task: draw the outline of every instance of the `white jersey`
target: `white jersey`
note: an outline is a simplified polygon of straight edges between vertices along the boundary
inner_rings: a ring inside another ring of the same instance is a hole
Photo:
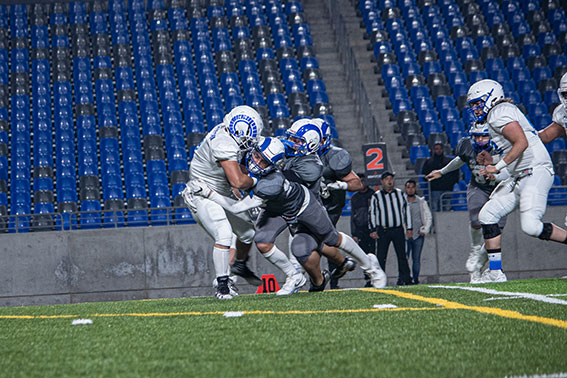
[[[563,104],[558,105],[553,112],[552,121],[564,127],[565,128],[567,128],[567,110]]]
[[[211,189],[224,196],[232,197],[232,191],[223,169],[220,164],[220,161],[231,161],[240,162],[244,153],[239,147],[237,143],[226,128],[222,122],[208,133],[195,150],[193,158],[190,164],[189,176],[190,180],[197,179],[201,180],[207,183]]]
[[[512,143],[504,137],[502,131],[505,126],[512,122],[518,122],[525,133],[528,143],[528,147],[524,151],[515,161],[507,166],[511,176],[516,176],[520,175],[522,171],[539,166],[544,166],[552,171],[552,163],[548,153],[544,145],[538,136],[536,131],[524,114],[512,103],[504,102],[497,105],[488,113],[487,120],[490,136],[493,141],[505,156],[508,154],[512,147]]]

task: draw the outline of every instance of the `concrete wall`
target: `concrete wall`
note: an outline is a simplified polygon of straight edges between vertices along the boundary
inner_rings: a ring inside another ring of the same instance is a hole
[[[214,275],[211,253],[212,241],[198,225],[112,229],[20,234],[3,234],[0,238],[0,306],[66,303],[207,295],[212,295],[214,291],[211,286]],[[466,282],[468,278],[464,265],[470,249],[467,212],[437,213],[435,219],[437,233],[427,236],[422,256],[421,283],[449,282]],[[504,232],[503,264],[509,279],[541,277],[558,277],[567,275],[567,246],[527,237],[520,230],[518,213],[512,213]],[[280,283],[283,283],[283,276],[253,249],[249,264],[259,274],[275,273]],[[358,268],[341,280],[341,287],[358,287],[363,285],[362,271]],[[387,260],[386,270],[391,286],[397,281],[397,263],[392,249]],[[565,208],[553,207],[548,209],[545,219],[560,225],[564,224]],[[339,224],[339,229],[350,232],[349,219],[344,217]],[[255,288],[240,282],[239,286],[241,293],[255,292]],[[287,250],[287,234],[281,236],[277,243],[281,249]]]

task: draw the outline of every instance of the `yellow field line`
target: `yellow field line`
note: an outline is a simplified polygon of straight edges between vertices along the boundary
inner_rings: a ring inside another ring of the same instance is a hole
[[[216,315],[223,315],[227,311],[212,311],[210,312],[182,312],[160,313],[122,313],[112,314],[108,313],[84,315],[0,315],[0,319],[53,319],[91,317],[157,317],[180,316],[193,316]],[[279,315],[302,314],[322,314],[345,313],[385,312],[406,311],[414,311],[439,310],[444,309],[439,307],[431,308],[419,308],[404,307],[400,308],[378,309],[346,309],[324,310],[310,310],[302,311],[298,310],[282,311],[264,311],[260,310],[252,311],[241,311],[243,315]]]
[[[373,289],[367,288],[369,289],[360,289],[365,291],[376,292],[392,295],[403,298],[415,300],[442,306],[449,309],[461,309],[475,311],[481,313],[496,315],[507,318],[523,320],[555,326],[561,328],[567,329],[567,321],[557,319],[531,315],[525,315],[516,311],[500,309],[500,308],[477,306],[471,306],[438,298],[425,297],[410,293],[396,290]]]

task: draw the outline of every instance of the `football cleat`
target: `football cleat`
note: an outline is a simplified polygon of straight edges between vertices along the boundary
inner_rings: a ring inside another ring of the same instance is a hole
[[[222,277],[217,277],[217,282],[216,295],[215,295],[217,299],[232,299],[233,297],[230,292],[229,284],[229,280],[228,276],[220,276]]]
[[[502,270],[493,270],[487,269],[486,271],[482,273],[481,278],[482,283],[495,283],[504,282],[508,281],[506,276]]]
[[[233,297],[239,295],[238,293],[238,289],[236,286],[236,280],[237,276],[230,276],[228,282],[229,289],[230,293]],[[215,290],[218,286],[218,282],[216,277],[213,282],[213,288],[215,288]]]
[[[279,296],[284,295],[288,295],[296,293],[305,285],[306,281],[305,277],[302,273],[298,272],[296,274],[287,277],[286,281],[282,287],[275,294]]]
[[[330,280],[331,276],[328,270],[323,270],[322,273],[323,277],[323,281],[321,285],[316,285],[310,280],[311,281],[311,285],[309,291],[310,292],[318,292],[323,291]]]
[[[341,265],[341,266],[337,267],[332,271],[331,275],[331,279],[336,280],[337,280],[343,277],[348,271],[352,271],[356,268],[356,263],[352,258],[348,257],[347,256]]]
[[[386,287],[387,281],[387,277],[385,273],[381,268],[378,261],[376,256],[373,254],[368,254],[370,262],[370,267],[363,272],[368,275],[370,279],[370,283],[371,283],[373,287],[378,289]]]
[[[245,279],[247,282],[249,284],[256,287],[262,284],[261,280],[255,273],[250,270],[246,264],[246,261],[240,261],[236,260],[230,269],[232,275],[233,274],[239,276]]]
[[[466,268],[469,273],[480,272],[482,268],[488,260],[487,252],[483,245],[472,249],[466,262]]]

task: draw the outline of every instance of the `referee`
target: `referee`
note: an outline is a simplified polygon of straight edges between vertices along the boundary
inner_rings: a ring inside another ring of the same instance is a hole
[[[369,210],[370,232],[370,237],[377,240],[377,257],[381,266],[385,271],[386,259],[390,242],[393,242],[398,262],[398,278],[397,285],[408,285],[412,283],[410,272],[405,250],[406,238],[412,238],[413,234],[410,208],[401,190],[394,187],[395,183],[394,174],[386,170],[381,176],[381,189],[375,192],[372,197]],[[406,226],[407,230],[404,236],[404,226]]]

